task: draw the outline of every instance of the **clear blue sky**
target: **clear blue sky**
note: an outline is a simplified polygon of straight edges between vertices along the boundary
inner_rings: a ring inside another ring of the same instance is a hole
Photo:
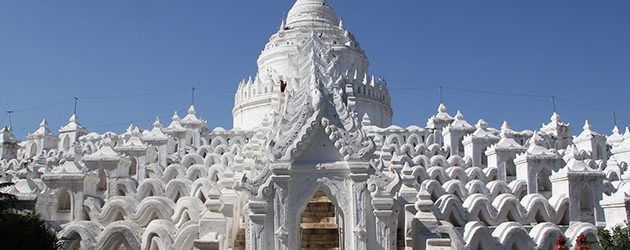
[[[167,94],[111,99],[81,99],[78,112],[81,123],[92,131],[123,132],[130,120],[147,129],[158,114],[167,124],[173,111],[186,109],[190,102],[190,91],[173,91],[198,87],[196,104],[199,114],[209,121],[210,127],[231,127],[232,94],[223,93],[235,89],[240,78],[255,73],[256,59],[270,35],[276,31],[282,16],[294,3],[290,0],[261,1],[257,0],[223,1],[194,0],[180,1],[119,0],[105,1],[44,1],[0,0],[0,110],[26,110],[14,113],[13,122],[19,138],[35,130],[42,118],[47,118],[53,131],[65,124],[73,109],[72,97],[120,96],[168,91]],[[399,90],[406,88],[444,85],[459,88],[560,96],[581,104],[617,111],[620,125],[629,125],[630,117],[630,1],[535,0],[527,1],[477,0],[473,1],[415,0],[394,1],[330,0],[330,4],[343,17],[347,28],[356,35],[369,57],[371,71],[386,78],[392,91],[395,123],[402,126],[417,124],[424,126],[428,117],[435,113],[439,99],[437,90]],[[451,114],[461,109],[470,124],[483,117],[495,128],[505,119],[518,129],[537,129],[548,120],[553,108],[548,98],[501,96],[445,89],[444,99]],[[612,114],[558,101],[558,109],[563,119],[572,123],[576,133],[580,131],[584,120],[590,118],[596,130],[609,134],[612,127]]]

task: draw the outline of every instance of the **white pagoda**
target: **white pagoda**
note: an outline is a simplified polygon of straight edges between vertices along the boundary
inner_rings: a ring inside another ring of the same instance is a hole
[[[65,249],[249,249],[376,249],[552,249],[558,236],[565,236],[572,245],[580,234],[595,242],[598,228],[614,226],[630,219],[630,169],[630,130],[622,134],[617,127],[609,137],[596,133],[588,121],[579,137],[572,135],[571,128],[554,113],[549,123],[533,131],[513,131],[506,122],[499,131],[481,120],[472,126],[459,111],[453,117],[442,103],[425,127],[413,126],[403,128],[392,124],[392,112],[387,84],[383,79],[368,74],[368,58],[355,38],[325,0],[297,0],[276,34],[272,35],[259,58],[257,75],[238,83],[233,110],[233,129],[210,128],[191,105],[183,119],[176,112],[167,127],[157,118],[152,128],[143,129],[132,125],[123,133],[91,133],[80,124],[76,114],[55,135],[45,120],[23,143],[16,139],[11,128],[0,129],[0,182],[10,181],[16,184],[1,191],[17,195],[23,208],[35,210],[57,230]]]

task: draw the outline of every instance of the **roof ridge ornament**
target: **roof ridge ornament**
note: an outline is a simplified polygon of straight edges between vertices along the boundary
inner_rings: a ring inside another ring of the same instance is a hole
[[[585,125],[584,123],[583,129],[586,130],[592,131],[592,126],[589,121],[590,120],[585,120]]]
[[[161,128],[163,127],[160,120],[159,116],[157,116],[153,124],[154,127],[157,128]]]
[[[344,30],[345,30],[345,26],[344,24],[343,17],[340,17],[339,20],[339,29]]]
[[[456,120],[460,121],[464,120],[464,115],[460,112],[462,111],[458,110],[456,115],[455,118]]]
[[[488,126],[488,124],[484,119],[480,119],[475,126],[478,129],[483,130],[487,130]]]
[[[558,113],[557,112],[553,112],[553,113],[550,119],[553,123],[554,122],[560,123],[561,121],[561,119]]]

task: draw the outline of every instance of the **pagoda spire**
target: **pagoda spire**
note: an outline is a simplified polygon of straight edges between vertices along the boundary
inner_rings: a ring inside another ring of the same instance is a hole
[[[282,31],[286,29],[286,21],[284,15],[282,18],[281,24],[279,28],[279,31]]]

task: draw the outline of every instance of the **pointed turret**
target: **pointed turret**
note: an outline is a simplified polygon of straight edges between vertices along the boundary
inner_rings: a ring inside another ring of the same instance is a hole
[[[453,122],[445,128],[443,132],[444,144],[451,149],[451,155],[455,155],[464,156],[464,147],[462,143],[464,136],[470,134],[476,130],[473,126],[468,123],[464,118],[464,115],[458,110]]]
[[[368,114],[367,113],[363,116],[362,120],[361,125],[362,123],[362,127],[371,126],[371,121]]]
[[[64,150],[68,149],[74,142],[78,141],[80,137],[87,134],[87,130],[83,127],[81,125],[78,121],[76,114],[74,114],[68,119],[69,123],[61,128],[59,131],[59,136],[60,140],[59,149]]]
[[[443,129],[454,121],[454,119],[447,111],[447,110],[446,106],[442,103],[440,103],[437,110],[438,113],[430,118],[427,122],[427,126],[428,128],[437,129]]]
[[[31,156],[38,155],[43,152],[52,149],[56,148],[58,143],[58,138],[52,134],[51,130],[48,127],[48,122],[44,118],[39,125],[39,128],[31,134],[27,134],[28,144],[27,148],[30,152],[29,153]],[[37,152],[33,152],[34,149]]]
[[[517,143],[512,137],[513,132],[510,128],[508,123],[505,120],[502,125],[500,134],[501,138],[497,144],[491,146],[485,151],[488,161],[488,167],[497,169],[498,178],[507,182],[508,183],[516,178],[516,169],[513,160],[517,155],[526,151],[526,148]]]
[[[286,21],[284,17],[282,17],[281,26],[280,24],[279,31],[283,31],[286,30]]]
[[[197,113],[195,108],[194,105],[191,105],[188,110],[187,113],[187,114],[181,121],[181,123],[184,127],[189,126],[193,126],[195,127],[200,126],[204,124],[204,121],[200,119],[196,116]]]
[[[464,119],[464,115],[458,110],[454,120],[450,125],[449,128],[451,129],[455,128],[463,130],[470,131],[470,133],[474,132],[475,128],[475,127],[471,125]]]
[[[571,130],[570,124],[562,122],[559,113],[554,112],[550,119],[550,123],[542,125],[540,132],[544,133],[550,136],[555,141],[555,147],[557,150],[566,149],[572,142],[573,137],[572,132],[572,128]]]
[[[48,135],[52,135],[52,133],[49,128],[48,123],[46,119],[43,119],[41,123],[39,124],[39,128],[34,132],[33,133],[28,135],[27,137],[30,139],[38,138],[43,137]]]
[[[5,127],[0,130],[0,160],[8,160],[13,159],[17,157],[17,151],[19,147],[18,142],[15,137],[11,128],[12,127]]]
[[[473,162],[473,166],[477,166],[480,167],[488,165],[487,158],[485,154],[486,149],[490,146],[499,142],[500,138],[498,137],[488,130],[488,125],[486,121],[481,119],[475,124],[476,130],[472,134],[465,136],[462,142],[464,147],[465,157],[470,157]]]
[[[583,150],[591,153],[592,160],[608,160],[608,153],[606,141],[606,137],[594,131],[592,126],[588,120],[586,120],[584,125],[583,130],[577,137],[573,139],[573,142],[579,150]]]
[[[142,137],[143,140],[151,144],[160,144],[164,143],[168,140],[168,136],[167,135],[163,133],[163,128],[164,129],[159,117],[155,117],[157,118],[153,124],[153,128],[151,131],[144,135]]]
[[[174,113],[171,119],[172,119],[172,121],[166,129],[166,132],[169,133],[182,133],[186,131],[181,124],[181,119],[176,111]]]
[[[339,29],[344,30],[345,30],[344,22],[343,21],[343,17],[340,17],[339,20]]]
[[[616,126],[615,125],[613,129],[611,135],[607,137],[607,144],[614,147],[615,146],[617,146],[624,141],[623,135],[620,133],[620,129]]]

